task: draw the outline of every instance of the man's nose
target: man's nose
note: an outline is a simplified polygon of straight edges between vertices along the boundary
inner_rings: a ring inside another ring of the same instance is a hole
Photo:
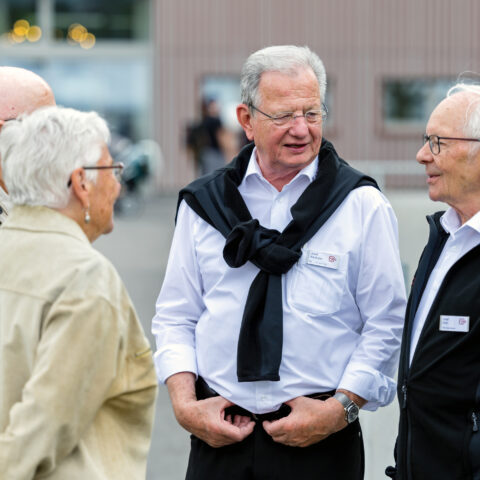
[[[289,130],[291,134],[297,136],[305,136],[307,135],[309,130],[308,127],[308,123],[304,115],[298,115],[293,117],[292,123]]]
[[[427,163],[428,162],[433,161],[433,155],[430,149],[429,144],[430,143],[426,142],[424,144],[419,150],[416,155],[416,161],[421,164]]]

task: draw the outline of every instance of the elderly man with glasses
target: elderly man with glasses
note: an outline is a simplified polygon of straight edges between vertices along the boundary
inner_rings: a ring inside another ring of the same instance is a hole
[[[400,361],[398,392],[401,414],[396,450],[397,468],[387,468],[387,474],[396,480],[429,479],[441,480],[464,479],[480,480],[480,276],[480,85],[457,84],[448,91],[447,97],[435,108],[428,122],[423,147],[417,152],[417,161],[425,166],[430,199],[448,203],[449,209],[427,217],[430,228],[429,238],[415,275],[407,309]]]
[[[40,77],[34,73],[25,69],[13,67],[1,66],[0,69],[0,132],[5,122],[14,119],[22,113],[29,113],[40,107],[55,105],[55,100],[51,89],[47,83]],[[1,158],[0,161],[0,225],[5,221],[9,204],[7,190],[2,178]]]
[[[241,75],[242,102],[237,108],[237,117],[250,142],[231,163],[181,190],[177,223],[164,283],[159,296],[152,328],[157,340],[156,366],[160,381],[167,383],[177,421],[192,434],[191,452],[186,479],[363,479],[363,444],[357,415],[360,407],[373,411],[393,400],[396,384],[394,378],[405,304],[403,277],[398,253],[396,220],[391,207],[378,189],[374,180],[349,167],[337,154],[332,144],[322,137],[326,83],[325,71],[320,58],[306,47],[281,46],[262,49],[248,57]]]

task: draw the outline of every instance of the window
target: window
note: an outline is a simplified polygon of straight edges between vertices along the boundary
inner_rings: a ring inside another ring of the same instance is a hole
[[[240,101],[240,77],[237,75],[210,75],[203,77],[201,84],[201,99],[207,100],[211,99],[216,100],[220,111],[220,116],[224,125],[231,130],[239,130],[240,127],[237,121],[236,112],[236,108]]]
[[[145,40],[149,38],[148,17],[149,2],[145,0],[103,0],[99,2],[95,0],[55,0],[54,26],[56,39],[66,39],[74,42],[90,33],[97,39],[118,40],[116,39],[130,40],[134,39]]]
[[[45,79],[53,89],[58,104],[83,110],[95,110],[106,119],[113,132],[136,141],[152,135],[151,72],[150,0],[50,0],[0,0],[0,64],[25,68],[33,71]],[[33,37],[36,28],[41,32],[39,36]]]
[[[448,78],[439,78],[427,79],[423,78],[389,79],[384,80],[382,86],[382,118],[384,127],[390,132],[416,130],[424,127],[431,113],[436,106],[445,96],[449,88],[456,82],[455,78],[446,77]]]
[[[36,0],[0,0],[0,34],[1,38],[11,44],[18,44],[31,41],[38,41],[41,35],[38,29],[36,9]]]

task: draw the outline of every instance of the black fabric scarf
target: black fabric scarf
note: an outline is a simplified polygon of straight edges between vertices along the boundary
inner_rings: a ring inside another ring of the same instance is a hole
[[[281,275],[286,273],[300,259],[302,246],[310,240],[351,191],[358,187],[368,185],[378,188],[375,180],[352,168],[338,156],[332,144],[324,139],[321,146],[316,177],[291,208],[292,220],[282,232],[262,227],[257,220],[253,219],[238,189],[246,171],[254,145],[248,144],[231,163],[212,173],[198,179],[180,191],[178,204],[183,200],[203,219],[222,234],[226,239],[223,255],[226,262],[231,268],[237,268],[249,261],[261,269],[250,286],[241,324],[237,354],[237,374],[239,382],[270,380],[279,381],[279,369],[282,356],[283,328],[282,285]]]

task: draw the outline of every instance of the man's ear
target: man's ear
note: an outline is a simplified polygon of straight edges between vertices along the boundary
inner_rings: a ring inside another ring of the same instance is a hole
[[[252,115],[249,108],[246,104],[239,104],[236,109],[237,117],[238,121],[244,130],[248,140],[253,141],[254,139],[253,130],[251,120],[252,122]]]
[[[86,180],[85,174],[85,170],[81,168],[76,168],[72,173],[70,178],[71,184],[71,189],[73,194],[79,201],[84,208],[88,207],[90,203],[89,199],[89,195],[91,190],[91,183]]]

